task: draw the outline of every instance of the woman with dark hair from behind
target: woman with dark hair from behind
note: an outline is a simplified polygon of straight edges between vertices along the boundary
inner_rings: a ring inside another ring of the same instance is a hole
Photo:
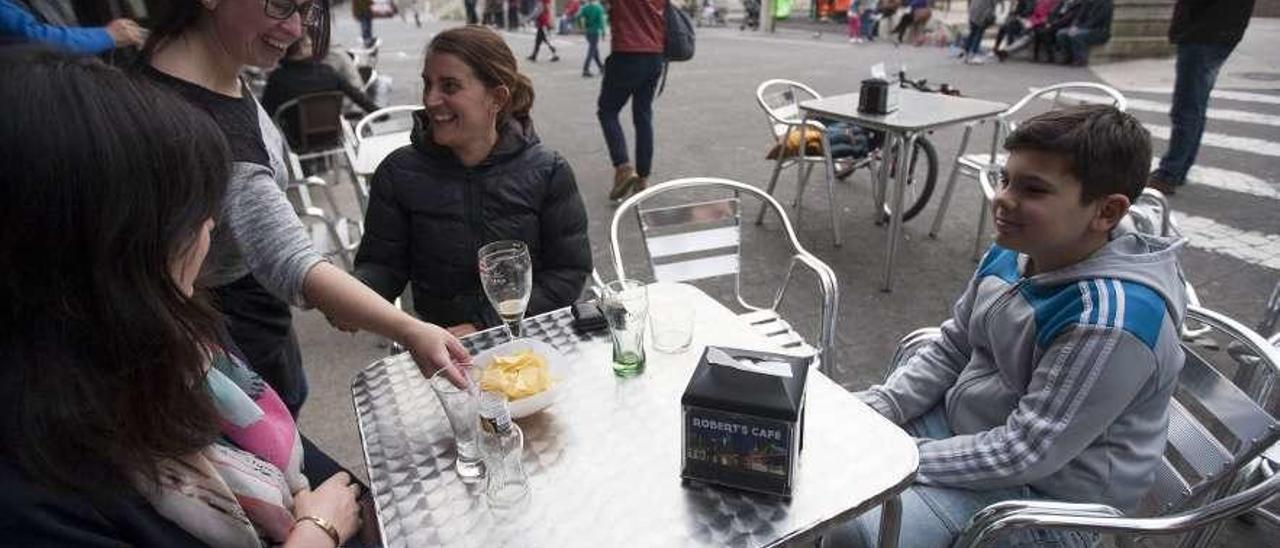
[[[258,546],[269,544],[328,547],[350,537],[358,527],[356,492],[345,473],[336,474],[312,491],[301,471],[302,445],[293,421],[277,395],[220,343],[220,319],[194,288],[209,241],[209,232],[224,197],[231,156],[220,130],[207,116],[148,82],[96,61],[38,49],[0,49],[0,104],[20,105],[0,121],[0,255],[11,260],[0,273],[0,402],[0,540],[20,546],[194,546]]]
[[[423,110],[416,112],[411,144],[393,152],[380,164],[372,179],[365,234],[356,258],[356,276],[389,300],[397,297],[410,282],[415,310],[421,319],[445,326],[458,335],[499,324],[500,320],[481,290],[476,253],[482,245],[499,240],[521,240],[527,245],[533,265],[533,286],[527,309],[530,316],[569,305],[578,298],[592,267],[586,213],[571,167],[560,155],[539,141],[529,114],[535,97],[530,79],[519,73],[512,51],[495,31],[478,25],[452,28],[437,35],[427,47],[423,70]]]
[[[234,158],[226,205],[219,213],[208,260],[201,274],[201,284],[210,288],[234,342],[244,353],[251,367],[276,389],[295,416],[308,394],[300,349],[292,325],[291,305],[316,307],[343,330],[365,329],[396,341],[409,350],[425,375],[443,369],[460,386],[466,382],[457,364],[468,364],[471,358],[457,339],[439,327],[421,322],[387,302],[319,255],[283,191],[289,182],[280,133],[238,77],[243,66],[274,67],[288,48],[306,32],[321,58],[328,49],[328,0],[301,2],[294,0],[174,0],[160,4],[151,36],[142,54],[143,72],[211,115],[228,140]]]

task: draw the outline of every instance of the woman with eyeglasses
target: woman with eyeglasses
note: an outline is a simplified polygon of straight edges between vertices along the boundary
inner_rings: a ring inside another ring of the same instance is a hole
[[[457,339],[438,326],[417,321],[320,256],[283,192],[288,182],[282,137],[238,75],[244,66],[274,67],[304,32],[310,35],[316,52],[328,52],[329,25],[327,0],[176,0],[163,4],[142,56],[144,73],[173,90],[213,118],[228,140],[234,158],[224,206],[220,209],[210,248],[198,282],[212,293],[234,341],[255,370],[279,393],[290,411],[296,415],[307,394],[299,347],[292,325],[290,305],[319,308],[334,324],[346,330],[365,329],[399,342],[410,351],[425,375],[444,368],[460,386],[466,383],[458,365],[468,365],[471,357]]]

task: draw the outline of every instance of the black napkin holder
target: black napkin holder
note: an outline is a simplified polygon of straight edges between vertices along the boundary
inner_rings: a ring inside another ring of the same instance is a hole
[[[861,81],[857,111],[864,114],[886,115],[898,109],[897,98],[892,85],[886,80],[879,78],[871,78]]]
[[[803,424],[806,380],[812,359],[743,349],[707,347],[702,356],[682,396],[682,479],[790,498],[796,474],[799,454],[803,444]],[[762,373],[716,364],[725,355],[737,360],[777,362],[772,367],[773,371],[787,370],[789,376]],[[713,355],[718,350],[724,355]]]

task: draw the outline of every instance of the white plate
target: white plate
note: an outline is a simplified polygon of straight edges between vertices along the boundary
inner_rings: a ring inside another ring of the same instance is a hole
[[[566,377],[568,364],[566,358],[554,347],[540,340],[521,338],[502,344],[479,353],[473,357],[473,378],[478,382],[485,368],[489,367],[497,356],[513,356],[525,350],[530,350],[546,359],[551,377],[551,384],[546,390],[530,396],[509,402],[509,407],[512,418],[517,419],[526,417],[545,409],[557,399],[560,385]]]

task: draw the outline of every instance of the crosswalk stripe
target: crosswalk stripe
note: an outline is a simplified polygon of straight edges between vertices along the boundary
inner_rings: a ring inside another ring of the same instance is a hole
[[[1207,118],[1211,119],[1280,127],[1280,116],[1230,109],[1208,108],[1206,112]],[[1128,109],[1140,111],[1160,113],[1164,114],[1170,112],[1170,105],[1163,102],[1134,98],[1126,98]],[[1062,96],[1076,101],[1096,103],[1111,103],[1111,98],[1100,95],[1079,93],[1063,93]]]
[[[1240,91],[1228,90],[1214,90],[1210,93],[1212,98],[1244,102],[1249,102],[1280,105],[1280,95],[1272,95]],[[1130,92],[1172,95],[1172,89],[1155,87],[1145,88],[1130,88],[1122,91]]]
[[[1280,235],[1238,229],[1217,222],[1208,218],[1189,215],[1174,211],[1173,216],[1183,234],[1187,237],[1189,246],[1232,257],[1256,265],[1280,271]]]
[[[1280,156],[1280,143],[1261,139],[1208,132],[1204,132],[1201,141],[1201,145],[1228,149],[1243,152],[1268,156]],[[1143,124],[1151,133],[1153,137],[1168,141],[1171,131],[1168,126],[1153,124]]]
[[[1246,173],[1214,167],[1202,166],[1193,166],[1186,176],[1187,183],[1201,185],[1280,201],[1280,186]],[[1158,167],[1160,158],[1153,158],[1152,165],[1152,171]]]

